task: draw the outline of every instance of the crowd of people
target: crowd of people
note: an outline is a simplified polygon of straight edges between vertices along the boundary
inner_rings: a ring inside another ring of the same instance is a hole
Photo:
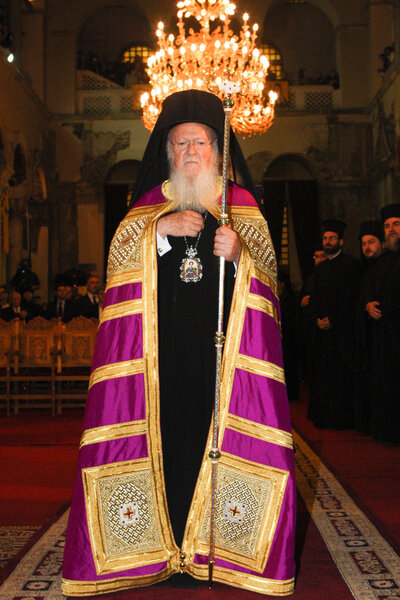
[[[289,400],[295,400],[299,393],[299,380],[302,376],[310,390],[309,417],[318,428],[345,429],[354,428],[362,433],[370,434],[379,442],[400,443],[400,390],[397,379],[397,372],[400,365],[400,204],[389,204],[381,210],[381,221],[366,221],[361,224],[359,233],[361,261],[343,251],[346,223],[332,218],[323,222],[322,244],[314,253],[315,270],[303,286],[296,306],[296,297],[285,274],[279,276],[282,318],[283,347]]]
[[[55,291],[54,299],[48,303],[43,303],[39,292],[39,280],[34,272],[29,268],[29,261],[24,259],[17,272],[8,285],[0,285],[0,319],[8,322],[17,318],[28,322],[32,319],[39,316],[48,319],[60,318],[66,323],[75,317],[82,316],[89,318],[99,319],[102,311],[104,295],[104,289],[101,289],[99,279],[95,276],[91,275],[87,278],[85,294],[79,294],[77,287],[60,280],[58,281]]]

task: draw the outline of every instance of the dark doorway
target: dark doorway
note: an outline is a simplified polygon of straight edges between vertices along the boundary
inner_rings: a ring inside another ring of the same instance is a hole
[[[119,224],[126,214],[128,209],[128,195],[136,178],[140,162],[135,160],[124,160],[114,165],[110,170],[107,176],[104,187],[105,207],[104,229],[105,272],[107,267],[108,252],[115,232]]]
[[[281,258],[282,238],[282,229],[285,206],[287,210],[289,245],[289,271],[292,280],[299,285],[306,280],[313,270],[313,253],[316,245],[320,240],[320,224],[318,202],[318,185],[309,168],[301,157],[289,155],[279,158],[270,165],[265,174],[263,185],[264,208],[279,264]]]

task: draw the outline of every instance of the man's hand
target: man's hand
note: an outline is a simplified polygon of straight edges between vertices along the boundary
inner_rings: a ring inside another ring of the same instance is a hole
[[[301,307],[305,307],[309,305],[310,300],[311,296],[310,295],[306,295],[302,297],[301,302]]]
[[[214,255],[225,258],[229,262],[234,262],[238,264],[240,258],[242,247],[239,237],[229,224],[217,228],[214,240]]]
[[[317,325],[320,329],[324,330],[328,330],[331,329],[331,325],[328,317],[326,317],[322,319],[317,318]]]
[[[368,303],[367,303],[365,308],[371,318],[378,320],[382,317],[382,313],[380,309],[378,307],[380,303],[377,301],[373,301]]]
[[[172,213],[160,218],[157,224],[157,232],[163,239],[168,235],[176,237],[181,237],[185,236],[194,237],[198,235],[198,233],[204,229],[204,218],[200,213],[190,210],[186,210],[180,212]]]

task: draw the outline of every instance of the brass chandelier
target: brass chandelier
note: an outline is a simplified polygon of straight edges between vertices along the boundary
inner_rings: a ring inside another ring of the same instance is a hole
[[[231,115],[231,124],[234,131],[245,137],[265,133],[274,120],[274,109],[277,95],[273,90],[267,94],[265,85],[269,64],[268,60],[256,46],[258,25],[248,26],[249,15],[245,13],[239,35],[235,35],[229,26],[236,7],[230,0],[182,0],[177,3],[178,33],[176,37],[172,34],[167,35],[162,22],[159,23],[156,33],[159,50],[148,59],[148,73],[152,90],[141,96],[144,124],[147,129],[152,130],[160,112],[163,99],[174,92],[189,89],[212,91],[222,98],[224,93],[219,90],[220,83],[227,80],[239,85],[241,93],[236,95],[235,102]],[[186,34],[185,20],[194,17],[200,25],[200,30],[195,32],[192,27]]]

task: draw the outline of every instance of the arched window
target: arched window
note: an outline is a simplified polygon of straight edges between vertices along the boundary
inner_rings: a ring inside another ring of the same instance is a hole
[[[24,152],[22,147],[19,143],[15,149],[14,156],[13,165],[14,173],[10,180],[10,185],[14,186],[19,185],[26,180],[27,176],[26,169],[26,162]]]
[[[264,43],[259,46],[260,52],[266,56],[270,64],[267,79],[280,80],[284,79],[283,61],[280,52],[272,44]]]
[[[143,62],[147,64],[147,60],[150,55],[152,51],[148,46],[142,45],[132,45],[123,51],[122,56],[122,62],[126,63],[130,63],[134,62],[135,58],[137,57],[141,58]]]

